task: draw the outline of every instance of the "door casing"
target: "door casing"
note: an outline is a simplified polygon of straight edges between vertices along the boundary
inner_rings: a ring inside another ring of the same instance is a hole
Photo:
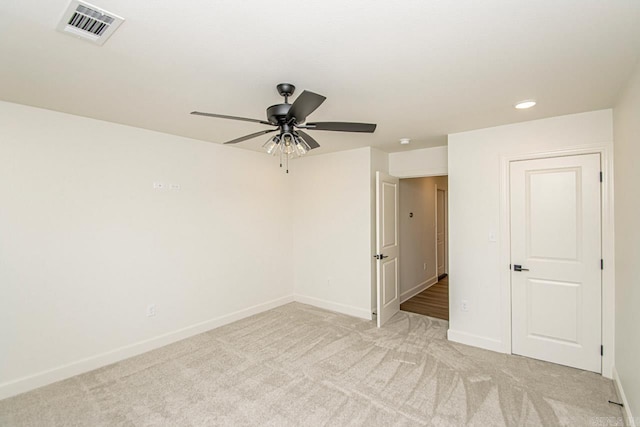
[[[503,353],[512,353],[511,322],[511,272],[509,268],[511,251],[510,242],[510,221],[509,170],[510,162],[520,160],[527,160],[584,154],[600,154],[603,179],[601,190],[602,254],[604,261],[604,268],[602,272],[602,341],[604,349],[602,360],[602,376],[609,378],[613,378],[614,350],[615,294],[614,256],[613,199],[613,157],[610,148],[604,145],[593,145],[554,151],[536,152],[514,155],[502,156],[500,162],[500,211],[499,226],[500,232],[499,251],[502,271],[500,277],[501,299],[502,339]]]
[[[435,229],[436,242],[435,257],[436,272],[439,278],[440,275],[439,266],[439,259],[440,252],[438,248],[438,228],[442,223],[443,227],[443,250],[442,254],[443,258],[443,274],[448,274],[448,211],[447,207],[448,203],[447,190],[441,188],[440,189],[436,183],[435,190],[435,216],[436,220]],[[440,204],[438,197],[439,192],[442,192],[443,198],[442,202],[443,212],[443,216],[440,218],[439,211]]]
[[[601,373],[600,347],[602,343],[601,326],[602,271],[600,267],[601,251],[601,184],[599,180],[601,161],[599,154],[588,154],[510,162],[511,232],[512,353]],[[564,219],[562,231],[547,215]],[[513,270],[513,264],[522,264],[521,272]],[[556,237],[556,244],[547,244]]]

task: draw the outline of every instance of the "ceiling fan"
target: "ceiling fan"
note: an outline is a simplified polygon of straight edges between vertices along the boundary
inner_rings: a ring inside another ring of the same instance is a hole
[[[225,142],[224,144],[233,144],[241,142],[273,132],[279,133],[263,145],[268,154],[280,153],[282,167],[282,157],[287,160],[295,154],[299,156],[303,155],[307,152],[320,146],[316,140],[302,130],[314,130],[369,133],[374,133],[377,124],[341,122],[306,122],[307,117],[325,101],[326,97],[306,90],[301,93],[292,104],[288,104],[288,98],[292,96],[295,90],[295,86],[288,83],[277,84],[278,93],[284,97],[284,103],[273,105],[266,109],[267,121],[263,120],[194,111],[190,114],[195,115],[252,122],[274,127]]]

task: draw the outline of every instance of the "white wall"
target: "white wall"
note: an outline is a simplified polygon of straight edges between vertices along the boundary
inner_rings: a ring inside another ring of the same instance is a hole
[[[417,178],[401,179],[399,189],[399,220],[400,246],[399,271],[401,302],[403,302],[437,282],[436,225],[436,185],[441,189],[446,189],[447,177],[427,177]],[[424,267],[425,262],[427,266],[426,271]],[[414,217],[409,217],[412,212]]]
[[[503,211],[505,186],[504,187],[505,157],[595,146],[612,149],[612,110],[603,110],[449,135],[449,250],[450,300],[450,339],[499,351],[510,352],[510,326],[508,234],[508,224]],[[612,280],[605,281],[605,294],[604,331],[610,335],[613,330],[609,320],[613,311],[610,307]],[[605,263],[613,258],[612,252],[606,247],[613,241],[606,236],[611,224],[604,223],[604,235]],[[612,337],[605,337],[605,359],[613,354]],[[461,300],[469,301],[469,312],[460,311]],[[497,242],[490,242],[488,238],[490,231],[498,234]],[[613,176],[606,175],[606,189]],[[605,167],[605,174],[611,173]],[[605,276],[612,270],[605,270]]]
[[[293,291],[297,300],[368,319],[375,304],[374,243],[375,204],[373,177],[378,169],[400,176],[415,173],[430,175],[442,171],[447,147],[390,154],[368,148],[308,157],[292,161],[291,174],[284,174],[272,157],[244,150],[8,103],[0,105],[0,398],[127,357],[293,299]],[[450,135],[449,144],[451,306],[450,337],[462,342],[505,351],[504,282],[506,267],[501,265],[497,243],[488,243],[487,232],[500,230],[500,157],[598,144],[611,145],[611,111],[607,110]],[[180,190],[152,190],[152,182],[181,184]],[[148,318],[144,311],[151,302],[157,305],[157,316]],[[620,124],[632,113],[621,103]],[[470,301],[469,313],[458,310],[461,299]],[[622,145],[616,149],[638,150],[631,145]]]
[[[293,287],[290,261],[292,232],[288,188],[296,174],[284,175],[273,158],[263,154],[0,101],[0,398],[127,357],[291,300]],[[368,193],[368,172],[361,157],[354,155],[355,169]],[[181,184],[180,190],[153,190],[152,182]],[[148,318],[144,313],[149,303],[156,303],[157,316]],[[338,223],[344,208],[325,212],[335,216]],[[368,237],[361,239],[368,250]],[[315,200],[313,189],[308,197]]]
[[[448,166],[447,162],[448,156],[448,146],[442,146],[394,153],[389,153],[389,174],[396,177],[403,178],[443,175],[447,175]]]
[[[371,149],[367,147],[358,149],[301,158],[292,162],[292,210],[281,220],[293,222],[293,256],[290,260],[279,263],[281,267],[293,269],[296,300],[340,312],[364,318],[371,319],[371,258],[371,231],[372,227],[371,194]]]
[[[640,200],[638,188],[640,181],[640,112],[640,66],[614,108],[614,138],[616,194],[615,201],[616,253],[616,355],[615,366],[626,398],[625,407],[636,416],[640,416],[640,271],[638,263],[640,259]]]

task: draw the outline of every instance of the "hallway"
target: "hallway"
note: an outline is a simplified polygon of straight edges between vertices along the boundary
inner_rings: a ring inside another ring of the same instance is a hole
[[[449,320],[448,285],[448,276],[446,276],[438,282],[400,305],[401,310],[415,313],[445,320]]]

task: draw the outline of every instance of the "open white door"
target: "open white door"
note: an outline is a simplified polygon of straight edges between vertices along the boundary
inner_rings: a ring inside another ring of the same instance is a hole
[[[398,262],[399,234],[398,229],[399,179],[377,171],[376,176],[376,232],[377,286],[377,323],[379,328],[398,312],[400,307],[398,274],[399,268]]]
[[[601,227],[600,204],[600,158],[598,154],[589,154],[512,162],[510,166],[511,231],[512,336],[512,353],[601,373]]]

